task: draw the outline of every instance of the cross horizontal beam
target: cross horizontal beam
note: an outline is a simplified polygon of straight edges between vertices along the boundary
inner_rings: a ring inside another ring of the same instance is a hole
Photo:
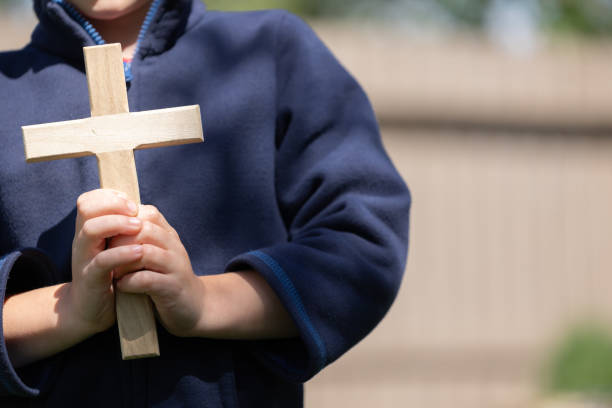
[[[79,157],[107,152],[177,145],[203,141],[203,137],[200,110],[198,105],[148,111],[100,116],[76,120],[28,126],[23,127],[26,162],[35,162],[58,159]]]

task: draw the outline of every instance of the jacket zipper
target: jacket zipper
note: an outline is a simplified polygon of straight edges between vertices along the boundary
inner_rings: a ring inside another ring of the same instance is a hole
[[[133,59],[129,61],[124,60],[123,63],[126,83],[130,83],[133,79],[132,70],[132,63],[138,54],[141,42],[145,35],[163,1],[164,0],[153,0],[138,34],[136,47],[133,55]],[[97,46],[98,45],[103,45],[106,43],[102,37],[92,24],[72,5],[64,0],[53,0],[53,2],[61,6],[76,22],[80,24]]]

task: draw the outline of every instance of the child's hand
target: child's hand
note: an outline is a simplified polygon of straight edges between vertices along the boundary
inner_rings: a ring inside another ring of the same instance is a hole
[[[153,206],[140,206],[138,217],[144,222],[138,235],[114,237],[108,247],[121,248],[127,245],[142,244],[143,252],[142,258],[131,264],[115,268],[116,288],[121,291],[132,293],[144,293],[150,296],[155,305],[162,324],[173,335],[186,337],[195,335],[194,331],[202,315],[203,305],[203,286],[200,279],[194,274],[188,254],[181,242],[177,232],[171,227],[161,213]]]
[[[78,327],[91,334],[106,330],[115,323],[114,297],[112,281],[112,270],[118,266],[137,261],[143,256],[142,245],[132,245],[106,249],[106,239],[120,234],[127,235],[137,234],[141,230],[142,222],[136,217],[138,209],[135,204],[126,199],[125,194],[110,190],[99,189],[82,194],[77,201],[77,213],[75,233],[72,248],[72,282],[70,286],[70,299]]]

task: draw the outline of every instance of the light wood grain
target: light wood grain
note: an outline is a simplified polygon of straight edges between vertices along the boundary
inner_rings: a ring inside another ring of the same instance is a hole
[[[140,204],[137,175],[133,150],[198,142],[203,142],[203,136],[200,110],[198,105],[133,113],[129,111],[120,44],[84,48],[85,61],[89,90],[91,118],[22,127],[26,161],[33,162],[93,155],[97,157],[101,187],[124,191],[135,203]],[[159,348],[152,304],[146,295],[116,293],[116,308],[122,354],[124,359],[159,356]]]
[[[107,45],[84,47],[85,64],[88,83],[91,115],[92,117],[122,113],[128,113],[129,109],[127,93],[122,60],[122,52],[120,44],[107,44]],[[117,64],[118,60],[122,64]]]
[[[124,359],[159,356],[159,349],[156,329],[151,327],[155,320],[151,303],[147,296],[116,292],[117,321],[121,340],[121,348]],[[125,192],[130,200],[140,205],[140,197],[133,151],[131,149],[111,152],[104,152],[96,154],[99,171],[101,187]]]
[[[98,161],[100,183],[103,188],[113,188],[126,193],[139,204],[138,182],[133,154],[129,145],[121,149],[124,140],[132,140],[130,125],[121,119],[129,117],[129,108],[122,59],[121,47],[118,43],[100,46],[84,48],[85,63],[88,83],[91,113],[90,126],[78,126],[73,129],[81,136],[72,135],[73,139],[63,139],[67,144],[72,145],[79,141],[84,145],[83,137],[103,143],[102,147],[95,150]],[[135,295],[116,293],[116,311],[123,359],[147,357],[159,355],[159,348],[152,305],[147,296],[141,294]],[[62,136],[52,134],[57,142],[62,141]],[[141,125],[146,127],[147,123],[143,121]]]
[[[132,150],[120,150],[122,151],[104,152],[96,154],[98,161],[99,176],[101,188],[114,189],[126,193],[129,199],[133,201],[137,204],[140,204],[140,197],[134,155]]]
[[[176,145],[203,141],[200,109],[198,105],[131,113],[127,113],[45,124],[26,126],[22,127],[27,162],[34,162],[85,156],[99,153]]]

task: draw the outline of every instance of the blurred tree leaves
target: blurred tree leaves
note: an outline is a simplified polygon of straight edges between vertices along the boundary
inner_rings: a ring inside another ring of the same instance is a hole
[[[230,1],[224,0],[213,0],[209,1],[204,1],[209,9],[233,11],[248,10],[271,9],[285,9],[297,14],[309,14],[304,4],[306,2],[299,0],[234,0]]]
[[[612,36],[612,0],[353,0],[349,1],[335,0],[204,0],[210,9],[225,10],[248,10],[272,8],[281,8],[306,17],[313,16],[337,17],[356,16],[368,18],[392,19],[410,24],[416,21],[428,23],[451,23],[458,26],[465,26],[477,29],[483,28],[486,23],[487,12],[493,3],[504,3],[530,2],[539,8],[538,18],[541,28],[555,32],[567,33],[588,36]],[[31,4],[31,0],[0,0],[0,8],[13,7],[27,1]]]
[[[237,10],[275,8],[283,8],[303,16],[359,16],[373,18],[380,17],[387,18],[391,15],[399,19],[404,18],[409,22],[422,17],[414,14],[421,13],[427,16],[437,12],[439,21],[450,21],[459,26],[466,26],[478,29],[484,27],[488,9],[495,3],[532,2],[540,12],[538,16],[542,28],[550,31],[590,36],[612,35],[612,0],[354,0],[350,1],[334,0],[249,0],[206,0],[209,9],[230,10]]]
[[[554,30],[569,33],[578,33],[584,35],[591,36],[612,35],[612,0],[541,0],[542,13],[545,25]]]
[[[549,391],[556,393],[576,393],[598,397],[604,397],[609,398],[612,394],[612,335],[605,325],[588,322],[574,328],[568,334],[553,354],[545,376],[545,388]]]
[[[459,22],[474,26],[482,26],[488,8],[491,2],[490,0],[437,0],[440,4],[450,12]]]

